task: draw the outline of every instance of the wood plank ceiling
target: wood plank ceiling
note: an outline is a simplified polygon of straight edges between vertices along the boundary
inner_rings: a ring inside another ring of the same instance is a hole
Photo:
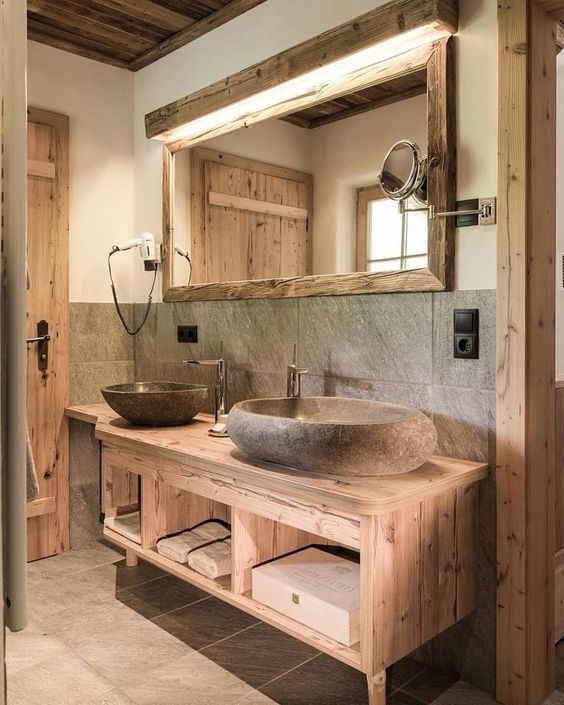
[[[427,70],[423,69],[359,91],[306,108],[286,116],[281,119],[304,128],[311,129],[409,98],[427,93]]]
[[[67,51],[112,65],[136,71],[151,63],[258,5],[265,0],[28,0],[28,38]]]

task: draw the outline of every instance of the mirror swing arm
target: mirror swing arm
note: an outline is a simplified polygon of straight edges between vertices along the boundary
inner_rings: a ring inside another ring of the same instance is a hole
[[[452,36],[457,30],[458,13],[457,0],[437,3],[433,0],[394,0],[353,20],[146,115],[146,136],[163,142],[163,173],[162,272],[163,300],[167,302],[254,298],[277,298],[305,296],[449,290],[454,285],[454,219],[442,216],[454,212],[456,203],[456,139],[454,41]],[[437,205],[434,210],[429,207],[428,265],[422,269],[338,274],[323,274],[243,281],[214,282],[175,286],[173,273],[176,253],[174,239],[174,158],[176,152],[243,127],[285,115],[365,87],[379,85],[423,69],[427,75],[428,172],[427,176],[428,202]],[[378,49],[389,41],[403,41],[400,54],[381,58],[370,66],[336,78],[334,83],[326,79],[318,93],[312,90],[259,110],[249,110],[239,119],[233,117],[236,107],[261,92],[326,65],[373,47]],[[412,35],[430,27],[432,33],[409,47]],[[232,117],[220,124],[214,121],[225,108]]]

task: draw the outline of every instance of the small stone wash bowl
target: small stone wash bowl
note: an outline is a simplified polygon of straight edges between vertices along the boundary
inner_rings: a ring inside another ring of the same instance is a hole
[[[101,389],[103,397],[111,408],[122,417],[137,425],[152,426],[169,426],[186,424],[201,410],[207,397],[208,391],[207,386],[172,382],[140,382],[137,383],[112,385]]]

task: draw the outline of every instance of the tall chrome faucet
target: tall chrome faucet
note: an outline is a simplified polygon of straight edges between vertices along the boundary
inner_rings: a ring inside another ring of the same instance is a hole
[[[191,359],[183,361],[183,364],[190,366],[212,366],[216,368],[217,372],[214,388],[214,416],[216,426],[225,415],[227,390],[227,382],[226,363],[223,357],[223,342],[221,348],[220,357],[217,359],[199,360]]]
[[[303,375],[308,374],[309,370],[306,368],[302,368],[298,367],[297,343],[294,343],[293,352],[293,363],[287,366],[287,397],[292,398],[301,398],[301,379]]]

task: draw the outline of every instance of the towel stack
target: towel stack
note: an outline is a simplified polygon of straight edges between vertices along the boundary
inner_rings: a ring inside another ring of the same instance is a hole
[[[230,529],[222,522],[210,520],[182,533],[161,539],[157,544],[157,553],[176,562],[186,564],[194,570],[213,579],[231,574],[231,546]]]

